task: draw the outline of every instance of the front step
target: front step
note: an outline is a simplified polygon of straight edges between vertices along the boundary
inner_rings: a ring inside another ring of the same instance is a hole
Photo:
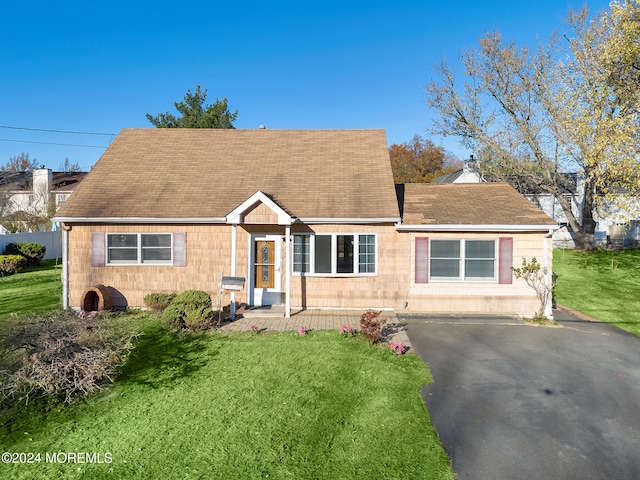
[[[284,317],[285,313],[285,307],[282,305],[276,305],[272,306],[252,306],[240,307],[236,313],[237,315],[241,315],[245,318],[266,318],[264,317],[280,318]]]

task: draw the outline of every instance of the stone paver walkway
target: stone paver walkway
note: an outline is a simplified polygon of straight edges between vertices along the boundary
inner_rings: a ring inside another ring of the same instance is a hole
[[[300,311],[292,311],[291,318],[277,317],[254,317],[238,318],[232,321],[224,321],[221,327],[222,331],[250,331],[252,325],[256,325],[260,330],[273,331],[294,331],[303,326],[311,330],[338,330],[343,324],[358,331],[360,318],[362,311],[337,310],[304,310]],[[399,342],[411,348],[409,338],[406,332],[406,323],[399,319],[393,311],[385,311],[380,315],[388,321],[384,326],[383,331],[384,340],[390,342]]]

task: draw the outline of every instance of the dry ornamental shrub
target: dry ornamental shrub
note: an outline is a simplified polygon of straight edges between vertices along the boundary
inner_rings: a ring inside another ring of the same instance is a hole
[[[360,324],[360,329],[359,333],[367,339],[371,346],[381,339],[382,326],[386,323],[386,319],[380,317],[382,311],[367,311],[361,315]]]
[[[134,331],[115,328],[95,312],[88,314],[67,311],[58,314],[24,319],[6,330],[2,339],[2,355],[0,367],[3,377],[0,383],[0,392],[4,400],[28,400],[34,396],[44,396],[69,402],[97,391],[112,382],[118,367],[124,363],[139,334]]]

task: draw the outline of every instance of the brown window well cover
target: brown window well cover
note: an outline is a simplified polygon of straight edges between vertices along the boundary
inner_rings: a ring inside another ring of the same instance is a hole
[[[99,312],[112,310],[113,302],[113,296],[110,288],[103,285],[95,285],[84,291],[81,300],[81,307],[84,312],[99,311]]]

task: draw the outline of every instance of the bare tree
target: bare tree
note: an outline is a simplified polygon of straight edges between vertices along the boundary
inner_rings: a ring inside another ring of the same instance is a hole
[[[517,175],[537,184],[542,191],[554,196],[562,208],[581,248],[590,249],[594,244],[594,208],[621,191],[634,192],[638,190],[640,141],[639,116],[640,92],[637,69],[640,64],[639,20],[640,2],[633,0],[623,4],[611,3],[611,11],[602,13],[596,20],[590,20],[586,9],[569,14],[566,34],[552,36],[546,44],[540,42],[535,50],[504,42],[499,32],[488,32],[480,39],[478,48],[466,50],[462,55],[463,80],[459,82],[453,69],[443,60],[436,69],[437,78],[427,85],[427,103],[441,115],[434,122],[434,133],[457,136],[467,148],[475,148],[480,155],[482,169],[504,180]],[[576,169],[581,173],[584,183],[584,200],[582,208],[582,222],[573,214],[570,200],[563,196],[564,172]],[[633,60],[629,64],[620,58]]]
[[[38,163],[36,159],[30,159],[28,153],[23,152],[19,155],[10,157],[6,164],[0,166],[0,172],[17,172],[32,171],[33,169],[38,167]]]

